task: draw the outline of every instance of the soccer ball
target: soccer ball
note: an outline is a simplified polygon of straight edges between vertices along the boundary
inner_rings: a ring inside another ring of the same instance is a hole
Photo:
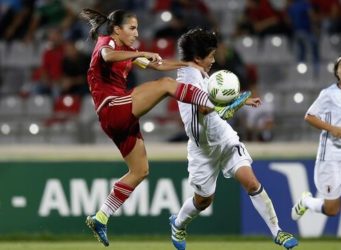
[[[210,100],[216,104],[227,104],[229,103],[240,94],[240,83],[238,78],[235,74],[230,71],[226,70],[221,70],[214,73],[209,77],[208,84],[208,92]]]

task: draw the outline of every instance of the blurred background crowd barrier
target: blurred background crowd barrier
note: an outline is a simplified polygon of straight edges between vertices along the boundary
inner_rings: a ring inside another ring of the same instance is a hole
[[[303,118],[306,111],[321,89],[335,81],[333,74],[333,62],[341,53],[341,5],[339,0],[276,0],[151,0],[143,1],[139,0],[113,1],[89,0],[61,1],[53,0],[3,0],[0,4],[0,143],[58,143],[62,144],[97,143],[111,143],[100,129],[86,82],[86,73],[93,44],[87,37],[88,25],[78,18],[79,10],[85,7],[94,8],[106,14],[115,9],[122,8],[129,9],[137,14],[139,22],[139,41],[135,46],[140,50],[147,50],[157,52],[164,58],[177,58],[176,40],[184,32],[193,27],[201,27],[214,30],[219,34],[219,46],[213,71],[226,68],[234,72],[240,77],[242,90],[249,89],[256,95],[263,98],[263,106],[257,110],[245,108],[231,121],[243,140],[252,141],[304,141],[317,140],[318,131],[305,124]],[[186,140],[175,102],[169,98],[162,102],[142,119],[142,128],[146,140],[161,142],[173,142]],[[135,69],[129,80],[130,87],[165,75],[176,77],[176,72],[164,73]]]

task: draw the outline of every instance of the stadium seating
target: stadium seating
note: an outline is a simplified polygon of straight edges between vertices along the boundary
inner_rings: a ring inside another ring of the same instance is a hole
[[[278,141],[303,140],[315,139],[316,131],[309,129],[303,119],[304,113],[321,89],[335,81],[332,71],[334,60],[341,50],[341,36],[321,33],[320,42],[321,61],[319,68],[314,69],[310,55],[305,66],[300,66],[299,71],[295,53],[295,46],[291,47],[287,38],[282,36],[266,36],[262,42],[256,36],[245,36],[232,39],[236,21],[244,9],[246,0],[204,0],[214,14],[219,23],[223,37],[236,48],[245,63],[256,65],[259,80],[257,86],[262,94],[269,92],[274,96],[273,101],[276,117],[275,135],[274,140]],[[97,116],[94,110],[91,96],[73,99],[72,106],[65,105],[62,97],[55,101],[52,97],[31,95],[25,88],[31,80],[33,70],[41,64],[41,55],[46,43],[42,40],[29,44],[17,41],[7,42],[0,40],[0,132],[1,136],[0,143],[36,142],[47,141],[59,143],[111,143],[98,124]],[[139,20],[139,33],[140,45],[138,49],[157,52],[164,58],[176,58],[176,41],[171,39],[153,39],[154,32],[165,23],[161,19],[162,10],[169,10],[163,7],[167,2],[163,1],[157,1],[159,5],[155,11],[135,10]],[[149,131],[153,125],[152,131],[144,132],[145,136],[148,140],[162,141],[167,140],[168,132],[182,129],[174,120],[166,118],[171,116],[167,107],[167,101],[163,101],[141,119],[141,128]],[[167,76],[176,77],[176,71],[168,72],[158,72],[151,70],[135,70],[136,80],[138,84]],[[82,38],[77,43],[77,47],[87,54],[91,53],[94,43]],[[39,128],[39,133],[34,135],[26,128],[35,123]],[[290,130],[290,137],[286,134]]]

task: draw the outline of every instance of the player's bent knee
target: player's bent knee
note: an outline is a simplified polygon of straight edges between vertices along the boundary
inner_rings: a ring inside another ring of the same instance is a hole
[[[143,171],[142,171],[140,175],[142,179],[144,179],[148,177],[149,175],[149,170],[147,169]]]
[[[324,211],[326,215],[331,216],[337,216],[339,214],[340,210],[340,208],[338,207],[324,207]]]
[[[332,204],[326,205],[326,203],[323,207],[323,210],[326,215],[331,216],[335,216],[339,214],[340,210],[340,206],[334,205],[330,205]]]
[[[195,206],[198,210],[202,211],[206,209],[208,207],[209,207],[213,200],[214,199],[210,197],[206,197],[208,198],[200,199],[200,201],[195,201]]]
[[[252,194],[257,192],[259,189],[261,185],[258,181],[253,180],[253,181],[248,182],[245,188],[248,194]]]

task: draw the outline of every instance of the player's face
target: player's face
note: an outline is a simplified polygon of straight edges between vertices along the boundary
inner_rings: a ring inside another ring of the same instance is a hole
[[[138,36],[138,32],[137,27],[138,27],[138,23],[136,18],[132,17],[132,18],[127,19],[126,23],[124,23],[121,27],[117,27],[117,29],[115,29],[117,35],[120,42],[127,46],[132,46],[133,44],[136,40]]]
[[[340,80],[341,78],[341,61],[338,65],[337,71],[336,72]],[[341,82],[341,80],[338,81]]]
[[[213,50],[209,55],[202,59],[198,59],[196,62],[198,65],[202,67],[205,71],[205,72],[209,72],[213,63],[215,62],[215,58],[214,58],[216,51],[217,50]]]

